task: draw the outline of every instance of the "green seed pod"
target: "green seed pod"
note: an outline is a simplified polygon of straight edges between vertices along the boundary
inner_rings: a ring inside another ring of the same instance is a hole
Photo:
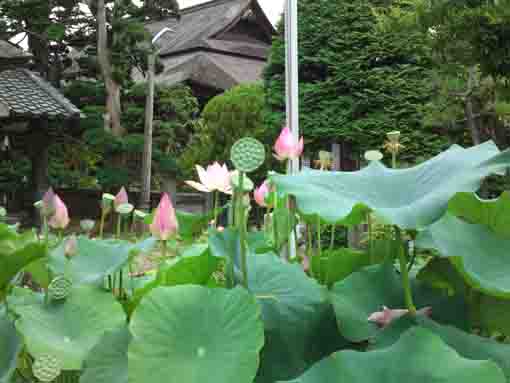
[[[64,276],[61,275],[54,278],[51,282],[48,287],[48,295],[51,300],[56,301],[62,300],[66,299],[69,295],[71,291],[72,287],[72,281]]]
[[[265,148],[263,144],[256,139],[247,137],[249,138],[243,138],[237,141],[231,148],[231,159],[236,169],[246,173],[252,172],[259,168],[265,162]]]
[[[34,362],[32,366],[33,375],[41,382],[45,383],[49,383],[53,381],[60,375],[61,371],[61,366],[59,361],[54,357],[50,355],[44,355],[37,358]]]

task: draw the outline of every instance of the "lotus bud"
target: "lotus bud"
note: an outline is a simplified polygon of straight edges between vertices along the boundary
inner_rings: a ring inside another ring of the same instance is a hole
[[[262,207],[271,207],[266,202],[266,200],[269,195],[271,191],[270,190],[269,182],[268,181],[264,181],[254,192],[254,198],[257,204]]]
[[[73,235],[67,239],[65,244],[64,247],[64,253],[65,257],[69,259],[77,255],[78,251],[78,245],[76,236]]]
[[[395,320],[403,316],[407,315],[409,311],[406,309],[390,309],[384,305],[381,311],[372,313],[368,318],[368,321],[375,323],[379,328],[385,328],[391,324]]]
[[[104,193],[102,196],[101,206],[104,214],[108,214],[111,210],[114,202],[115,200],[115,196],[111,194],[107,193]]]
[[[302,137],[297,141],[288,127],[284,127],[279,136],[274,146],[275,158],[281,161],[296,159],[300,157],[303,151],[304,147],[304,142]]]
[[[174,208],[169,197],[167,193],[164,193],[159,204],[155,213],[154,220],[150,226],[150,230],[153,236],[160,240],[165,241],[177,233],[178,228],[178,224]]]
[[[401,135],[400,131],[393,131],[387,133],[387,137],[391,143],[396,144],[398,143]]]
[[[56,200],[55,198],[56,196],[52,188],[50,187],[46,192],[43,197],[42,201],[41,210],[40,208],[41,215],[47,218],[50,217],[55,214],[56,208]]]
[[[128,196],[128,195],[125,188],[123,186],[115,197],[114,204],[114,205],[116,212],[120,205],[127,204],[129,203]]]
[[[58,230],[59,229],[65,229],[68,225],[70,221],[67,208],[63,201],[55,193],[54,198],[55,208],[55,212],[52,216],[49,221],[49,225],[53,228]]]
[[[0,207],[0,220],[6,219],[4,218],[7,216],[7,212],[5,208],[4,207]]]

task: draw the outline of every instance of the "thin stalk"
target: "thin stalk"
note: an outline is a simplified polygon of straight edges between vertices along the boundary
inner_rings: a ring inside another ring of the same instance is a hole
[[[335,233],[336,225],[334,224],[332,224],[331,229],[331,237],[329,250],[333,250],[334,246],[335,238]]]
[[[163,258],[167,258],[168,249],[167,248],[167,241],[161,241],[162,252],[162,256]]]
[[[117,239],[120,239],[121,235],[121,229],[122,215],[120,214],[118,214],[117,221],[117,231],[116,233]]]
[[[245,245],[246,237],[246,219],[245,215],[244,202],[241,194],[238,205],[239,211],[239,226],[238,224],[240,240],[241,262],[241,270],[243,278],[243,285],[246,289],[248,286],[248,275],[247,264],[246,243]],[[240,172],[239,183],[239,187],[242,193],[244,189],[244,172]]]
[[[277,217],[276,213],[278,205],[278,198],[277,193],[275,190],[273,193],[273,203],[274,207],[273,212],[272,226],[273,230],[273,238],[275,249],[278,250],[278,232],[277,221]]]
[[[392,168],[395,169],[397,168],[397,155],[396,151],[393,150],[392,153]]]
[[[370,264],[374,264],[375,262],[374,258],[373,243],[373,223],[371,213],[368,213],[367,218],[368,234],[368,238],[369,244],[368,242],[369,258]]]
[[[218,216],[219,198],[219,191],[215,191],[214,194],[215,194],[214,197],[213,213],[214,217],[214,228],[217,228],[218,226]]]
[[[317,246],[318,264],[319,282],[322,278],[322,261],[321,263],[322,258],[322,254],[321,233],[321,225],[320,218],[318,215],[317,220]]]
[[[49,241],[49,228],[48,221],[47,217],[43,216],[43,232],[45,244],[48,245]]]
[[[400,228],[395,227],[396,233],[396,244],[398,247],[398,253],[400,264],[400,270],[402,283],[404,291],[405,297],[406,306],[412,316],[416,316],[416,308],[413,301],[412,291],[410,283],[409,274],[407,264],[406,254],[403,247],[402,234]]]
[[[306,253],[308,258],[310,262],[310,274],[314,277],[316,277],[315,272],[313,265],[314,263],[312,258],[313,254],[313,239],[312,228],[310,224],[306,224],[307,234],[307,246]]]
[[[119,272],[119,291],[118,295],[120,300],[124,299],[123,298],[123,272],[122,267]]]
[[[99,238],[102,239],[104,234],[104,227],[106,216],[107,215],[105,210],[103,208],[102,210],[100,223],[99,234]]]

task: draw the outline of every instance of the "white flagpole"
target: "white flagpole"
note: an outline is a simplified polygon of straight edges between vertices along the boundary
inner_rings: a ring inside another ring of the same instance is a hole
[[[287,125],[291,131],[296,141],[299,139],[299,93],[298,70],[298,26],[297,19],[298,15],[297,4],[297,0],[286,0],[285,7],[285,30],[286,52],[286,111]],[[288,255],[292,259],[296,257],[296,239],[293,231],[289,238],[289,251]],[[289,162],[289,174],[296,173],[299,171],[299,159],[295,159]]]

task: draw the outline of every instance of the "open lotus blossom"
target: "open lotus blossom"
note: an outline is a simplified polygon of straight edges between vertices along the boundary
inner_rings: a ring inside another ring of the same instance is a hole
[[[376,323],[380,328],[384,328],[390,325],[393,321],[402,317],[409,313],[409,309],[390,309],[383,305],[382,311],[372,313],[368,318],[368,321]],[[417,311],[417,315],[430,316],[432,313],[432,307],[425,307]]]
[[[177,219],[175,214],[175,210],[167,193],[164,193],[157,208],[153,221],[153,222],[150,226],[150,230],[154,237],[162,241],[166,241],[173,235],[177,233],[178,225]]]
[[[48,223],[53,229],[61,230],[66,228],[70,221],[67,208],[63,201],[55,193],[54,202],[55,206],[55,210]]]
[[[53,215],[55,211],[55,194],[52,188],[50,187],[43,196],[41,208],[41,214],[45,217],[49,217]]]
[[[114,204],[115,209],[117,209],[120,205],[127,204],[129,203],[128,196],[128,195],[125,188],[123,186],[115,197]]]
[[[279,161],[283,161],[291,159],[295,159],[300,157],[303,151],[304,147],[304,142],[302,137],[297,141],[288,127],[284,127],[279,136],[274,146],[275,156]]]
[[[207,166],[207,170],[197,164],[196,167],[200,182],[190,181],[186,181],[186,184],[199,191],[208,193],[210,192],[219,191],[228,194],[232,194],[231,178],[231,174],[226,165],[220,165],[217,161],[211,165]]]
[[[269,182],[266,179],[254,192],[254,198],[257,204],[262,207],[270,207],[266,201],[267,196],[271,193]]]

